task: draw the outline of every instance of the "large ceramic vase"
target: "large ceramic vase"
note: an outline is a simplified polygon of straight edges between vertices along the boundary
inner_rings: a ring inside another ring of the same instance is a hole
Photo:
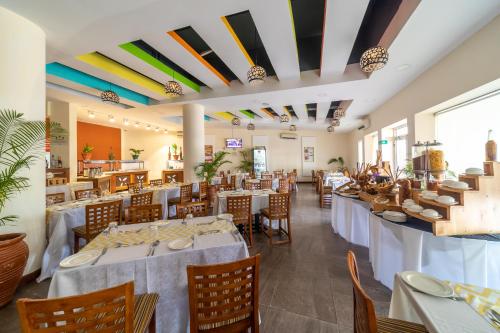
[[[2,307],[11,301],[18,285],[22,277],[27,261],[29,253],[28,246],[23,240],[27,234],[21,233],[14,233],[0,235],[0,307]]]

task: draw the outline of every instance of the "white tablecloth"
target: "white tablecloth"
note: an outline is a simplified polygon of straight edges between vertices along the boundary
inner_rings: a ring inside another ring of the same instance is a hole
[[[423,272],[444,280],[448,280],[496,289],[500,289],[500,242],[466,238],[452,237],[438,237],[429,232],[408,227],[404,225],[390,222],[370,213],[366,204],[361,201],[334,195],[332,207],[332,222],[333,230],[347,240],[356,244],[369,247],[369,258],[373,268],[374,278],[392,290],[395,273],[407,270]]]
[[[279,187],[279,178],[273,178],[272,181],[272,190],[277,191]],[[260,184],[260,179],[246,179],[248,180],[244,180],[249,183],[253,183]]]
[[[436,297],[414,291],[402,281],[399,275],[395,275],[394,286],[389,313],[389,317],[412,322],[422,323],[430,333],[493,333],[497,331],[469,305],[465,302]]]
[[[190,264],[213,264],[239,260],[249,256],[245,241],[236,241],[231,233],[199,236],[195,237],[194,248],[178,251],[169,250],[165,242],[161,242],[156,251],[154,256],[146,257],[148,245],[111,249],[93,266],[88,265],[81,267],[69,269],[59,269],[55,272],[49,288],[48,298],[76,295],[115,286],[133,280],[135,284],[135,294],[155,292],[160,294],[156,315],[157,332],[173,332],[184,333],[188,331],[189,310],[188,299],[186,266]],[[145,224],[124,226],[119,228],[142,228]],[[212,217],[195,219],[200,222],[204,222]],[[172,221],[177,225],[180,221]]]
[[[236,175],[236,189],[238,189],[242,188],[242,182],[246,174],[247,175],[249,174],[247,173],[237,173],[233,175]],[[216,176],[212,178],[212,185],[217,185],[221,184],[222,180],[222,177],[220,176]],[[227,183],[230,184],[232,174],[228,174],[230,175],[226,175],[227,179]]]
[[[81,190],[92,189],[93,187],[93,183],[91,182],[71,182],[73,183],[69,183],[60,185],[55,185],[47,186],[46,189],[46,194],[65,193],[65,201],[75,200],[74,190]]]
[[[260,213],[260,210],[268,207],[269,203],[269,193],[264,193],[262,194],[252,195],[252,214],[256,214]],[[228,193],[219,193],[216,198],[216,201],[214,207],[214,215],[225,213],[227,210],[227,201],[226,196],[227,198]],[[248,195],[252,193],[251,191],[245,191],[238,193],[234,193],[234,195]],[[255,191],[258,193],[261,191]]]
[[[328,175],[324,177],[324,185],[327,186],[332,186],[334,191],[337,187],[338,187],[350,181],[350,178],[346,177],[330,176]]]

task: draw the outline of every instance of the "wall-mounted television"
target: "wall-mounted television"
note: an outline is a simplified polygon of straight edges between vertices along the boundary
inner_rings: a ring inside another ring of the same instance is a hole
[[[243,147],[242,142],[242,138],[227,138],[226,140],[225,138],[226,144],[226,148],[241,148]]]

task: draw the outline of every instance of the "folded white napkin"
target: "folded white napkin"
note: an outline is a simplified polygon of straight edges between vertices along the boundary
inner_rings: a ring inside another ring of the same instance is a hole
[[[146,256],[150,246],[149,244],[143,244],[139,245],[115,248],[108,248],[106,254],[101,257],[95,265],[105,264],[109,264],[118,262],[127,261],[138,259]]]

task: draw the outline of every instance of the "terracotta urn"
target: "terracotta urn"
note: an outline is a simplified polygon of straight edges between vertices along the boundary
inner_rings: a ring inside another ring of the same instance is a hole
[[[92,154],[90,153],[82,153],[82,159],[85,161],[91,160],[91,158]]]
[[[27,244],[23,240],[27,235],[23,233],[13,233],[0,235],[0,307],[2,307],[11,301],[18,285],[21,279],[28,259],[29,251]]]
[[[175,159],[173,160],[178,160],[179,159],[179,155],[174,153],[173,158]]]

